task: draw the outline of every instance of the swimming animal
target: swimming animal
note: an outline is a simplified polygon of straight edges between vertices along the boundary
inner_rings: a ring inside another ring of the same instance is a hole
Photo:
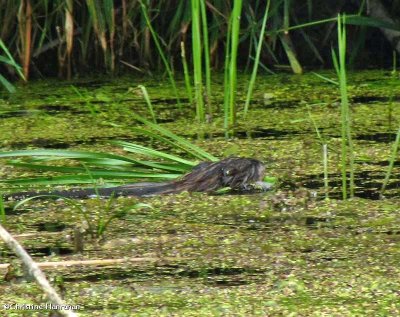
[[[255,159],[231,157],[217,162],[203,162],[195,166],[191,172],[176,180],[165,182],[142,182],[107,188],[98,188],[76,189],[42,192],[21,192],[8,195],[6,199],[20,200],[25,198],[43,195],[51,195],[69,198],[87,198],[98,195],[103,197],[118,196],[148,196],[178,193],[185,191],[192,192],[214,192],[221,188],[229,187],[234,190],[249,190],[256,186],[266,190],[270,188],[271,184],[263,182],[265,171],[265,167],[262,162]]]

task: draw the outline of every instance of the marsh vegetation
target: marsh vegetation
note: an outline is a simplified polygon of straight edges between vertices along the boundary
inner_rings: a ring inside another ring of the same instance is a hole
[[[224,189],[210,193],[186,193],[145,197],[94,197],[90,199],[31,199],[19,201],[0,200],[0,221],[32,255],[68,304],[81,306],[79,316],[399,316],[400,230],[400,175],[398,153],[400,138],[400,85],[396,56],[377,28],[394,31],[398,28],[387,16],[376,16],[378,0],[371,1],[369,17],[364,2],[308,1],[212,1],[25,1],[0,1],[1,39],[1,83],[4,88],[0,97],[0,188],[3,195],[23,191],[115,186],[140,181],[162,181],[176,179],[204,160],[214,162],[227,157],[252,157],[265,163],[267,180],[275,185],[272,191],[244,193]],[[40,290],[27,276],[6,246],[0,243],[0,298],[10,304],[44,304]],[[1,311],[10,315],[43,316],[43,311]],[[368,64],[384,70],[362,69]],[[7,17],[18,15],[18,24]],[[393,3],[393,15],[400,9]]]

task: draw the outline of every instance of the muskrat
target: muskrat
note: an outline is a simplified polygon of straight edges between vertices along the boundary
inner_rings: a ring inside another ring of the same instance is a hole
[[[118,196],[147,196],[178,193],[185,191],[192,192],[214,192],[220,188],[229,187],[234,190],[246,190],[251,189],[255,185],[261,186],[262,189],[266,190],[270,188],[271,184],[263,182],[265,170],[263,163],[255,159],[231,157],[217,162],[203,162],[195,166],[191,172],[178,179],[167,182],[149,182],[129,184],[115,187],[105,188],[98,188],[76,189],[42,192],[23,192],[11,194],[5,197],[8,199],[18,200],[41,195],[47,196],[52,195],[56,197],[77,198],[86,198],[99,195],[103,197]]]

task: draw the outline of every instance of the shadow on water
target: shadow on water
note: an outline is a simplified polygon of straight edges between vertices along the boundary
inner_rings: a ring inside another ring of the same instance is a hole
[[[266,99],[268,100],[262,99],[254,99],[252,102],[252,107],[262,109],[276,109],[274,108],[281,109],[287,109],[296,108],[300,106],[301,105],[301,101],[276,101],[272,99],[272,100]]]
[[[72,248],[56,246],[54,245],[53,246],[37,247],[24,247],[27,252],[32,256],[37,257],[43,257],[55,255],[69,255],[74,254],[74,252]],[[5,251],[0,251],[4,254],[2,255],[8,257],[13,255],[13,252],[8,250],[3,250]]]
[[[125,109],[128,111],[135,111],[138,105],[142,106],[146,104],[142,99],[134,98],[126,98],[118,100],[118,104],[112,104],[108,101],[100,100],[95,100],[76,102],[68,105],[62,104],[44,104],[36,106],[35,109],[5,110],[0,111],[0,119],[31,116],[40,114],[61,115],[66,113],[84,115],[91,114],[94,110],[96,114],[108,111],[113,108],[120,110],[120,104],[124,104]],[[180,110],[176,99],[172,98],[165,98],[163,99],[156,99],[152,101],[153,106],[159,111],[166,110],[168,113]],[[157,118],[158,123],[174,122],[177,116],[183,116],[183,113],[179,112],[172,118]],[[180,101],[185,104],[186,108],[187,98]],[[134,106],[132,110],[130,105]],[[96,107],[93,109],[89,109],[92,107]]]
[[[355,174],[355,196],[366,199],[377,200],[381,199],[380,192],[385,176],[384,172],[380,171],[363,171]],[[323,175],[321,174],[307,176],[301,179],[300,182],[305,188],[316,190],[319,194],[320,198],[324,196],[323,189],[324,186]],[[329,174],[328,178],[329,180],[329,190],[330,188],[329,197],[337,199],[341,199],[342,195],[341,190],[342,182],[339,174]],[[393,173],[391,179],[386,187],[385,197],[390,198],[398,196],[395,192],[391,193],[390,190],[400,189],[400,173]]]
[[[26,250],[30,255],[35,256],[41,256],[60,255],[66,255],[73,254],[74,252],[72,248],[55,246],[50,246],[50,247],[26,248]]]
[[[82,272],[83,274],[79,276],[73,275],[68,276],[65,280],[72,281],[77,281],[81,280],[88,281],[95,281],[108,279],[111,280],[120,280],[129,279],[132,281],[151,280],[154,276],[161,277],[168,277],[196,279],[203,279],[208,285],[223,286],[228,286],[247,285],[256,279],[261,277],[266,270],[236,267],[224,267],[202,268],[196,269],[188,267],[184,262],[178,265],[168,264],[141,268],[135,267],[114,267],[106,270],[86,271]],[[170,286],[161,286],[151,290],[157,292],[170,288]]]
[[[72,143],[51,139],[37,138],[27,142],[10,142],[9,146],[16,149],[24,149],[30,146],[33,146],[41,148],[56,149],[65,149],[69,148],[72,144]],[[76,144],[80,144],[85,142],[81,142],[77,141]]]
[[[168,108],[171,109],[170,105],[171,106],[176,106],[177,109],[178,105],[178,100],[175,98],[159,98],[155,99],[152,99],[152,104],[163,104],[168,105]],[[182,103],[188,103],[190,99],[186,98],[181,98],[180,101]],[[174,108],[175,107],[171,108],[174,109]]]
[[[15,209],[11,206],[9,207],[5,207],[5,212],[6,216],[15,216],[22,215],[26,214],[30,212],[30,210],[26,209]]]
[[[76,107],[65,105],[41,105],[35,109],[25,110],[4,111],[0,112],[0,119],[14,118],[21,117],[26,117],[35,115],[46,114],[50,114],[54,115],[58,114],[67,113],[65,112],[76,114],[87,114],[91,111],[82,107],[78,110]]]
[[[64,223],[60,222],[41,222],[43,223],[38,223],[33,226],[36,227],[39,232],[45,231],[48,232],[60,232],[66,229],[67,227]]]
[[[36,138],[26,142],[11,142],[7,145],[14,149],[23,149],[34,146],[34,147],[48,149],[67,149],[79,145],[88,145],[117,140],[131,142],[147,142],[149,138],[142,136],[136,136],[126,137],[126,135],[115,135],[108,137],[90,137],[83,140],[65,141],[54,139],[40,138]],[[257,129],[250,131],[239,131],[235,132],[235,138],[242,139],[259,139],[274,140],[287,139],[293,136],[301,135],[301,133],[295,131],[272,129]],[[223,138],[225,137],[223,133],[210,133],[203,136],[204,139]],[[181,135],[187,138],[197,139],[199,135]],[[159,123],[167,123],[173,121],[172,119],[161,120],[158,120]]]
[[[300,135],[305,134],[298,131],[286,130],[259,128],[255,129],[246,131],[234,131],[234,138],[241,139],[261,139],[276,140],[287,139],[291,137]],[[225,138],[225,134],[221,132],[222,133],[208,133],[202,136],[203,140],[204,139],[222,138],[221,139]],[[189,138],[194,139],[198,138],[198,135],[192,135],[186,135],[185,137]]]
[[[120,136],[102,137],[91,137],[87,139],[83,140],[76,140],[72,142],[66,142],[58,140],[52,139],[39,138],[33,139],[28,142],[13,142],[9,143],[9,147],[16,149],[23,149],[34,146],[39,148],[52,149],[67,149],[74,146],[79,145],[88,145],[100,143],[106,143],[109,141],[115,141],[115,140],[131,142],[139,142],[147,140],[140,136],[127,138],[124,134]]]
[[[357,140],[370,141],[382,143],[387,143],[395,141],[396,137],[396,133],[385,133],[381,132],[383,133],[364,134],[359,134],[355,136],[354,137],[353,139]]]
[[[40,110],[15,110],[13,111],[1,111],[0,114],[0,119],[3,119],[17,117],[23,117],[32,115],[37,114],[41,112]]]
[[[269,99],[253,99],[252,104],[255,108],[268,109],[272,109],[276,108],[281,109],[289,109],[296,108],[303,105],[303,101],[299,100],[282,101],[274,100],[273,98]],[[391,101],[392,102],[400,102],[400,96],[395,96],[389,97],[383,96],[355,96],[351,98],[351,103],[356,104],[364,104],[383,103]]]
[[[288,137],[296,135],[300,135],[301,133],[297,131],[284,130],[272,129],[266,129],[260,128],[255,130],[249,131],[239,131],[235,132],[235,136],[240,139],[246,138],[259,139],[284,139]]]
[[[356,96],[352,98],[351,97],[351,102],[354,103],[356,103],[367,104],[380,102],[380,103],[384,102],[393,101],[400,101],[400,96],[394,96],[390,98],[385,96],[386,97],[378,96]]]
[[[89,112],[84,109],[79,109],[79,110],[74,107],[67,105],[57,105],[49,104],[45,104],[37,107],[37,109],[42,111],[46,113],[53,114],[57,114],[61,112],[83,113],[86,113]]]

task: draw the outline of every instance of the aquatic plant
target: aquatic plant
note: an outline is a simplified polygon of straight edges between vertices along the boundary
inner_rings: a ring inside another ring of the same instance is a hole
[[[209,28],[207,20],[207,12],[205,2],[205,0],[200,0],[200,5],[202,32],[203,36],[204,56],[205,80],[206,94],[206,99],[205,101],[207,106],[208,114],[211,115],[211,109],[210,100],[212,96],[211,85],[211,67],[210,56],[209,37],[208,32],[209,34]]]
[[[217,158],[191,143],[168,130],[136,114],[131,114],[136,120],[146,125],[147,129],[134,127],[134,131],[160,141],[184,153],[193,159],[188,159],[141,145],[124,141],[116,141],[110,142],[125,151],[148,159],[140,159],[132,157],[101,152],[78,151],[42,149],[32,150],[23,150],[0,152],[0,158],[17,158],[6,162],[12,166],[37,170],[56,172],[62,174],[56,176],[13,179],[7,179],[0,181],[4,184],[20,185],[83,184],[92,184],[96,181],[98,186],[106,186],[121,182],[125,179],[173,179],[187,172],[200,161],[217,161]],[[71,160],[78,163],[82,166],[55,165],[51,163],[60,160]]]
[[[3,223],[3,225],[6,221],[6,216],[4,204],[3,196],[0,192],[0,223]]]
[[[265,9],[264,17],[263,17],[261,29],[258,40],[256,54],[255,58],[253,62],[253,68],[250,80],[249,82],[247,94],[244,109],[244,116],[245,118],[249,108],[249,107],[254,87],[258,69],[259,63],[260,65],[260,60],[261,50],[263,45],[265,33],[266,24],[267,22],[270,4],[270,0],[268,0]]]
[[[201,36],[202,34],[200,24],[200,16],[201,12],[200,5],[200,0],[191,0],[192,26],[192,43],[193,65],[193,69],[194,85],[195,93],[196,115],[198,122],[205,122],[204,102],[203,98],[202,61],[202,43]]]
[[[236,119],[236,98],[237,76],[237,62],[239,39],[240,23],[240,19],[242,8],[242,0],[234,0],[232,12],[230,17],[227,35],[227,42],[225,62],[225,78],[224,82],[225,84],[224,107],[224,124],[225,134],[228,135],[230,129],[234,127]]]
[[[80,201],[55,194],[38,194],[38,195],[26,198],[19,201],[13,206],[13,210],[16,210],[29,202],[40,198],[61,199],[69,206],[72,208],[72,212],[82,216],[83,220],[84,220],[85,232],[91,236],[91,238],[99,238],[103,237],[107,229],[114,219],[120,218],[126,215],[130,210],[140,208],[152,208],[150,204],[136,202],[132,205],[122,208],[119,206],[115,207],[115,196],[112,195],[106,199],[102,197],[98,194],[93,198],[98,200],[100,208],[93,213],[93,207],[85,206],[85,202]],[[88,177],[92,179],[92,186],[96,189],[98,188],[96,181],[88,169]],[[1,210],[2,202],[2,198],[0,201],[0,212]],[[0,221],[4,224],[5,218]]]
[[[182,63],[184,74],[185,85],[186,89],[186,93],[188,97],[189,101],[191,105],[193,104],[192,85],[191,83],[189,69],[186,57],[186,54],[184,42],[181,42],[181,53]]]
[[[381,197],[383,196],[390,179],[397,156],[398,151],[400,143],[400,127],[397,132],[395,141],[392,146],[392,150],[391,155],[389,159],[389,164],[380,192]]]
[[[259,65],[267,70],[269,65],[281,65],[287,62],[294,73],[302,73],[302,60],[306,57],[308,61],[311,53],[318,62],[325,65],[323,50],[327,47],[333,32],[330,26],[337,18],[325,18],[333,9],[329,5],[310,0],[303,4],[287,0],[245,2],[238,0],[232,2],[221,0],[210,2],[199,0],[173,2],[169,1],[149,1],[145,0],[131,1],[89,0],[83,3],[74,0],[60,1],[39,1],[34,5],[28,0],[17,2],[8,0],[0,7],[0,19],[3,23],[0,37],[7,42],[11,55],[19,56],[26,78],[30,72],[30,65],[35,58],[38,71],[42,72],[40,59],[46,60],[47,55],[57,53],[58,76],[70,78],[72,61],[78,74],[91,69],[102,70],[112,73],[124,66],[150,74],[150,70],[165,71],[171,84],[172,92],[181,107],[180,97],[175,78],[176,65],[179,52],[183,53],[182,64],[189,101],[195,103],[197,120],[202,123],[206,120],[206,111],[211,116],[211,73],[212,69],[225,71],[224,116],[224,127],[227,134],[235,126],[237,113],[236,90],[237,83],[236,72],[241,67],[245,69],[253,62],[253,67],[244,107],[244,117],[247,113]],[[366,26],[390,29],[399,29],[395,24],[381,19],[362,16],[366,6],[362,3],[353,9],[356,13],[347,17],[345,23],[356,25],[351,32],[364,32]],[[356,48],[362,47],[366,37],[356,37]],[[193,76],[194,99],[191,92],[189,75]],[[354,61],[358,49],[354,49],[349,61]],[[293,40],[294,36],[302,38],[301,45]],[[8,17],[18,15],[18,24]],[[193,75],[189,73],[188,65],[193,66]],[[269,28],[265,31],[268,16]],[[54,64],[47,69],[57,69]],[[186,52],[182,49],[186,44]]]
[[[1,38],[8,46],[12,55],[19,57],[26,77],[30,72],[30,67],[33,59],[39,70],[43,72],[42,61],[49,61],[44,57],[56,55],[60,76],[70,78],[72,61],[75,66],[74,71],[84,73],[89,69],[103,70],[114,72],[128,63],[138,68],[161,70],[165,68],[165,57],[169,65],[176,61],[180,48],[180,42],[190,40],[187,34],[192,17],[201,21],[199,30],[202,35],[202,50],[204,57],[207,95],[211,92],[209,71],[212,67],[220,69],[223,64],[222,48],[227,47],[226,31],[234,2],[219,0],[208,2],[203,0],[187,1],[130,1],[90,0],[82,2],[77,0],[55,1],[18,1],[4,0],[0,9],[0,19],[2,23]],[[321,64],[325,63],[324,56],[333,37],[332,18],[332,13],[337,11],[354,13],[355,18],[346,21],[358,26],[350,31],[354,33],[355,45],[349,62],[357,61],[357,55],[368,39],[367,26],[398,30],[396,25],[385,20],[361,15],[366,11],[365,1],[355,4],[342,3],[338,6],[334,1],[323,2],[310,0],[303,2],[284,0],[273,0],[271,4],[269,18],[271,22],[267,40],[262,44],[266,49],[263,55],[273,64],[286,64],[288,58],[293,72],[302,67],[303,60],[310,60],[310,52],[313,58]],[[241,13],[242,20],[240,42],[244,49],[240,55],[242,65],[249,65],[257,48],[255,35],[261,23],[266,2],[258,0],[243,2]],[[192,5],[196,5],[197,18],[192,11]],[[193,56],[189,51],[188,60]],[[310,28],[319,24],[320,28]],[[56,65],[48,70],[57,69]],[[19,17],[15,24],[15,16]],[[296,41],[292,40],[296,35]]]
[[[341,100],[341,162],[342,184],[342,195],[343,199],[347,199],[347,160],[349,160],[349,168],[350,174],[349,181],[350,197],[354,197],[354,153],[351,132],[351,120],[350,109],[348,100],[346,66],[346,26],[345,28],[346,19],[346,15],[338,15],[337,25],[338,37],[338,56],[332,48],[332,57],[339,81],[339,85]]]
[[[91,115],[95,116],[99,113],[99,109],[97,105],[93,104],[87,96],[82,93],[81,92],[76,86],[72,85],[71,84],[71,88],[78,97],[82,100],[83,100],[85,105],[91,114]]]
[[[148,28],[149,28],[151,34],[159,54],[167,72],[175,97],[176,97],[178,106],[181,107],[180,99],[176,85],[172,69],[164,53],[159,40],[158,35],[153,28],[149,17],[147,11],[148,9],[143,2],[144,1],[139,0],[142,12]]]
[[[309,119],[312,124],[318,140],[320,144],[321,142],[322,148],[322,161],[323,169],[324,181],[324,185],[325,199],[329,199],[329,187],[328,166],[328,147],[326,139],[323,137],[318,126],[316,121],[312,115],[310,105],[307,104],[307,111]],[[319,76],[318,74],[314,74],[321,78],[327,81],[333,83],[330,79],[323,76]]]
[[[138,86],[138,87],[141,91],[148,107],[149,112],[152,118],[153,123],[156,124],[157,124],[156,116],[154,110],[149,96],[147,90],[145,86],[141,85]]]
[[[323,144],[322,148],[323,164],[324,185],[325,199],[328,199],[329,197],[329,186],[328,167],[328,148],[327,144]]]
[[[18,74],[20,78],[25,79],[24,75],[23,75],[21,66],[20,66],[16,63],[8,49],[2,40],[0,38],[0,47],[6,55],[0,55],[0,62],[4,63],[10,66],[14,69],[15,69]],[[15,88],[1,73],[0,75],[0,82],[2,86],[12,93],[15,92]]]

